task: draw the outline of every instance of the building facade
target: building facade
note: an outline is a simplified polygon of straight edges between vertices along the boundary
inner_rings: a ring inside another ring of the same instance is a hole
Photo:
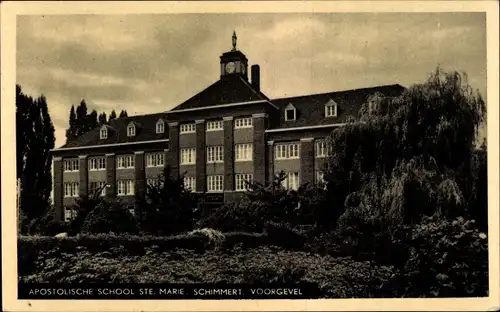
[[[111,198],[119,197],[133,208],[136,198],[144,196],[146,185],[154,182],[168,165],[173,175],[183,174],[186,187],[200,194],[200,203],[217,203],[236,200],[245,191],[246,181],[257,181],[263,183],[272,179],[275,173],[282,171],[286,172],[285,188],[295,188],[304,183],[318,183],[322,178],[321,172],[328,153],[324,139],[330,134],[335,127],[343,126],[348,116],[356,116],[360,107],[371,95],[397,96],[405,89],[399,85],[393,85],[275,99],[270,99],[261,90],[259,65],[249,67],[247,57],[236,48],[236,38],[233,34],[233,49],[220,56],[220,78],[211,85],[179,105],[167,112],[119,118],[88,132],[59,148],[53,150],[54,186],[54,202],[57,220],[68,220],[72,218],[71,207],[77,197],[102,189],[102,195]]]

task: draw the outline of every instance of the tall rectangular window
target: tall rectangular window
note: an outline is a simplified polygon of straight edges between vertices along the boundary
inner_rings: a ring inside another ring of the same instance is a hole
[[[316,171],[316,183],[319,184],[323,184],[324,182],[324,172],[322,171]]]
[[[65,222],[69,222],[73,220],[76,216],[76,211],[70,207],[64,207],[64,218]]]
[[[246,128],[252,128],[252,117],[245,117],[241,118],[236,118],[234,121],[234,127],[235,129]]]
[[[219,131],[223,130],[223,121],[221,120],[215,120],[211,121],[208,121],[206,124],[206,130],[207,132],[212,131]]]
[[[224,154],[223,146],[208,146],[207,149],[207,163],[222,163],[223,161],[223,152]]]
[[[196,149],[194,148],[185,148],[180,150],[180,154],[181,158],[180,162],[182,165],[195,164],[196,162]]]
[[[135,159],[134,155],[121,155],[116,158],[116,165],[117,169],[127,169],[134,168],[135,166]]]
[[[248,187],[247,182],[250,183],[254,182],[253,181],[253,174],[236,174],[235,177],[235,189],[238,191],[246,191]]]
[[[253,158],[253,147],[252,143],[246,143],[242,144],[236,144],[235,147],[235,161],[251,161]]]
[[[275,145],[275,159],[279,160],[280,159],[296,159],[300,158],[300,147],[299,143],[281,143]]]
[[[89,185],[89,193],[92,197],[97,191],[101,190],[99,196],[105,196],[106,192],[106,182],[102,181],[98,181],[100,182],[90,182]]]
[[[197,132],[196,131],[196,124],[194,123],[189,123],[187,124],[181,124],[180,127],[180,134],[193,133]]]
[[[224,182],[223,175],[210,175],[208,176],[207,177],[207,191],[210,192],[222,192],[223,190],[223,186]]]
[[[299,186],[299,173],[297,172],[288,172],[286,173],[286,177],[282,182],[282,186],[287,189],[297,190]]]
[[[327,141],[323,139],[324,140],[317,140],[315,146],[316,149],[315,152],[316,157],[319,158],[327,157],[330,155],[331,149]]]
[[[105,157],[90,157],[88,160],[88,170],[90,171],[105,170],[106,168],[106,161]]]
[[[184,188],[189,190],[194,191],[196,190],[196,178],[191,176],[185,176],[184,179]]]
[[[156,133],[159,134],[164,133],[164,129],[165,129],[163,120],[160,119],[156,124]]]
[[[147,153],[146,156],[146,167],[163,167],[164,165],[164,153],[160,153]]]
[[[156,187],[161,187],[163,183],[162,182],[159,178],[150,178],[146,180],[146,182],[147,186]]]
[[[122,196],[130,195],[134,195],[135,192],[134,187],[134,180],[118,180],[117,183],[117,195]]]
[[[64,183],[64,197],[78,197],[79,195],[79,183],[77,182],[67,182],[69,183]]]
[[[64,172],[72,172],[79,171],[79,159],[65,159],[64,162]]]

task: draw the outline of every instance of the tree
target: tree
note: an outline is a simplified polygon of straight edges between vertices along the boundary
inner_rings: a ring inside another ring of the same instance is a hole
[[[112,110],[112,111],[109,117],[109,121],[116,119],[117,116],[115,110]]]
[[[42,94],[37,100],[23,94],[20,86],[16,86],[16,104],[17,168],[17,175],[20,180],[21,189],[20,204],[21,210],[28,220],[32,220],[42,215],[47,209],[50,203],[50,196],[52,185],[51,167],[52,165],[52,157],[50,150],[54,148],[55,140],[54,129],[48,109],[46,99]]]
[[[104,113],[99,114],[98,119],[98,125],[102,125],[106,123],[107,122],[107,118],[106,113],[102,112]]]
[[[86,124],[85,125],[85,132],[91,131],[92,130],[98,126],[98,114],[96,110],[92,110],[92,112],[88,115]]]
[[[349,121],[347,126],[336,129],[330,137],[332,152],[325,178],[328,187],[329,205],[325,206],[323,217],[334,223],[343,214],[339,224],[344,228],[379,218],[398,224],[418,223],[422,216],[438,214],[445,218],[468,214],[478,208],[468,201],[475,181],[471,175],[472,157],[479,127],[485,120],[486,106],[479,93],[475,93],[467,83],[466,76],[456,72],[444,73],[438,68],[425,83],[412,86],[396,98],[370,97],[360,110],[360,122]]]
[[[122,110],[119,115],[119,118],[126,117],[128,117],[128,115],[126,111],[127,110]]]
[[[74,139],[76,136],[76,117],[74,105],[72,105],[70,110],[69,121],[69,127],[66,131],[66,142],[67,142]]]

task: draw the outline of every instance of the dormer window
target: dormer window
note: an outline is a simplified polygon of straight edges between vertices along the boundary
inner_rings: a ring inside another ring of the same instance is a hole
[[[336,103],[332,100],[330,100],[325,106],[325,117],[337,117],[337,103]]]
[[[134,124],[132,123],[128,125],[127,130],[127,135],[128,137],[132,137],[136,135],[136,128]]]
[[[156,133],[159,134],[164,133],[165,128],[164,123],[165,122],[161,119],[159,119],[156,124]]]
[[[102,126],[104,127],[101,127],[100,132],[100,139],[107,139],[108,137],[108,130],[106,126]]]
[[[294,106],[290,103],[290,105],[289,103],[285,109],[285,121],[296,120],[296,110]]]

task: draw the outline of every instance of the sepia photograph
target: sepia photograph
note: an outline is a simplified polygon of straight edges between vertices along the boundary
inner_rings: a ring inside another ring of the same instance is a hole
[[[2,172],[9,166],[9,179],[2,178],[2,226],[7,222],[5,209],[15,218],[7,244],[2,232],[3,258],[12,256],[15,300],[27,300],[26,310],[34,311],[34,302],[42,300],[130,300],[123,308],[140,307],[142,300],[161,300],[162,305],[181,300],[310,301],[318,299],[397,299],[493,298],[498,305],[498,184],[498,167],[491,168],[491,145],[498,160],[498,116],[490,117],[492,104],[498,106],[498,88],[491,94],[488,14],[486,10],[372,11],[306,9],[302,11],[246,11],[250,4],[223,12],[211,9],[208,1],[207,10],[172,12],[168,2],[158,10],[115,12],[111,10],[65,12],[56,6],[57,13],[16,14],[12,17],[14,33],[12,84],[1,84],[12,95],[2,107]],[[6,130],[13,134],[8,144],[3,139]],[[295,2],[311,9],[314,3]]]

